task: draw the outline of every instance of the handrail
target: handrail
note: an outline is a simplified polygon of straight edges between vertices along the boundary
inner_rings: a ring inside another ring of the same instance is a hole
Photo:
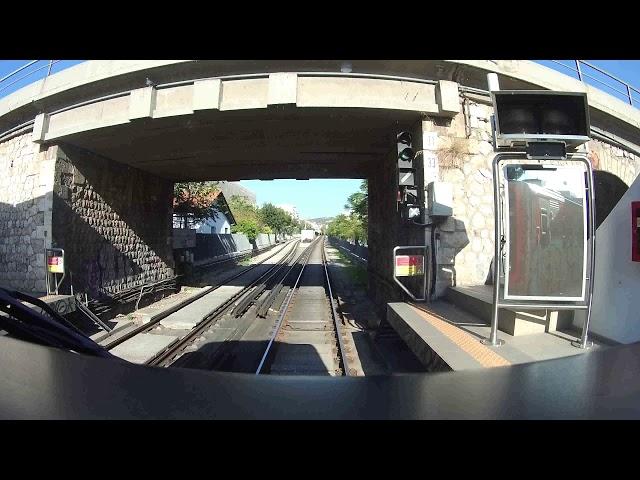
[[[43,69],[47,68],[47,72],[45,77],[47,77],[51,74],[52,66],[61,60],[33,60],[29,62],[1,78],[0,79],[0,93],[16,83],[26,78]],[[16,75],[29,67],[34,66],[37,62],[48,62],[43,65],[40,65],[36,68],[27,72],[27,73],[12,81],[8,83],[4,83]]]
[[[634,87],[628,83],[592,64],[583,60],[574,60],[575,68],[556,60],[549,60],[552,62],[574,72],[577,76],[579,80],[585,83],[585,78],[588,78],[603,85],[613,91],[625,97],[630,105],[634,106],[634,93],[640,97],[640,90]],[[46,68],[47,68],[46,78],[51,74],[52,66],[61,60],[32,60],[1,78],[0,79],[0,93],[16,83]],[[384,75],[376,75],[356,73],[336,72],[299,72],[298,76],[345,76],[369,78],[390,79],[394,79],[394,76]],[[585,66],[613,80],[624,87],[624,90],[620,90],[588,74],[583,72],[581,66]],[[24,70],[34,65],[39,62],[48,62],[30,71],[9,83],[3,84],[8,80]],[[190,83],[193,81],[181,81],[157,86],[160,88],[186,83]],[[257,74],[256,77],[267,76],[264,74]],[[423,81],[425,83],[435,83],[435,81]],[[407,79],[406,80],[416,81],[417,79]],[[245,77],[248,75],[241,75],[238,77]]]
[[[632,107],[634,105],[634,91],[640,97],[640,90],[632,86],[626,82],[594,65],[583,60],[574,60],[575,64],[575,68],[556,60],[549,60],[552,62],[572,71],[577,74],[578,79],[586,84],[585,77],[603,85],[611,90],[624,96]],[[620,90],[609,84],[593,76],[583,72],[581,66],[585,66],[592,69],[622,85],[625,90]]]

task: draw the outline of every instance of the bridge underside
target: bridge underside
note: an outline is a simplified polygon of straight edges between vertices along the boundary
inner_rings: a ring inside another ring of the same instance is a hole
[[[395,147],[395,135],[399,126],[419,124],[420,114],[416,112],[339,108],[297,108],[293,106],[275,106],[265,109],[228,111],[208,110],[191,115],[152,119],[141,119],[125,124],[67,136],[61,141],[172,181],[227,180],[291,178],[299,179],[320,178],[367,178],[375,168],[377,163]]]
[[[262,179],[363,178],[369,179],[369,257],[370,289],[381,311],[386,301],[397,300],[390,276],[391,253],[395,245],[424,241],[400,221],[396,206],[396,135],[399,130],[411,130],[414,135],[414,147],[421,148],[422,119],[417,112],[345,108],[300,108],[279,106],[266,109],[231,111],[205,111],[186,116],[136,120],[125,124],[66,136],[47,146],[56,160],[52,225],[52,246],[65,249],[67,266],[73,273],[74,291],[87,291],[90,297],[118,294],[173,275],[175,265],[171,248],[172,182],[179,181]],[[417,182],[422,182],[422,166],[417,165]]]

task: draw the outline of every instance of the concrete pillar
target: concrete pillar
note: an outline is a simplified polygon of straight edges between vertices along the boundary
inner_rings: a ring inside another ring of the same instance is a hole
[[[44,113],[36,115],[34,122],[32,137],[32,141],[35,143],[40,143],[44,142],[45,136],[47,132],[48,128],[49,120],[49,115]]]
[[[297,75],[294,73],[274,73],[269,75],[268,100],[268,105],[283,104],[296,104],[297,98]]]
[[[439,108],[441,114],[450,115],[454,115],[460,112],[461,108],[460,104],[458,88],[458,84],[452,81],[440,80],[436,87],[436,98]]]
[[[221,93],[221,81],[218,79],[206,79],[208,80],[195,81],[193,87],[193,111],[202,110],[219,109]]]
[[[155,108],[156,98],[156,89],[151,86],[131,91],[129,109],[129,119],[132,120],[140,118],[147,118],[151,117]]]

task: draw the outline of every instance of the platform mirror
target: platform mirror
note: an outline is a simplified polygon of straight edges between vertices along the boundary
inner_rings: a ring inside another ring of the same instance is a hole
[[[504,299],[537,300],[581,301],[585,298],[587,251],[587,207],[585,184],[585,168],[581,165],[568,165],[564,162],[507,163],[503,168],[503,194],[504,216],[503,223],[505,243],[504,250]]]

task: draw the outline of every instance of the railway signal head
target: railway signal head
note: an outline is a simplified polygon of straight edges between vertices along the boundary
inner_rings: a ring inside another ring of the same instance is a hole
[[[415,171],[413,163],[415,152],[412,146],[412,135],[406,131],[402,131],[397,134],[397,157],[398,179],[398,186],[415,186]]]
[[[590,133],[590,127],[587,97],[584,92],[557,92],[544,90],[526,91],[500,90],[491,92],[493,102],[495,119],[495,147],[519,148],[533,143],[548,142],[563,143],[568,148],[574,148],[588,141]]]

